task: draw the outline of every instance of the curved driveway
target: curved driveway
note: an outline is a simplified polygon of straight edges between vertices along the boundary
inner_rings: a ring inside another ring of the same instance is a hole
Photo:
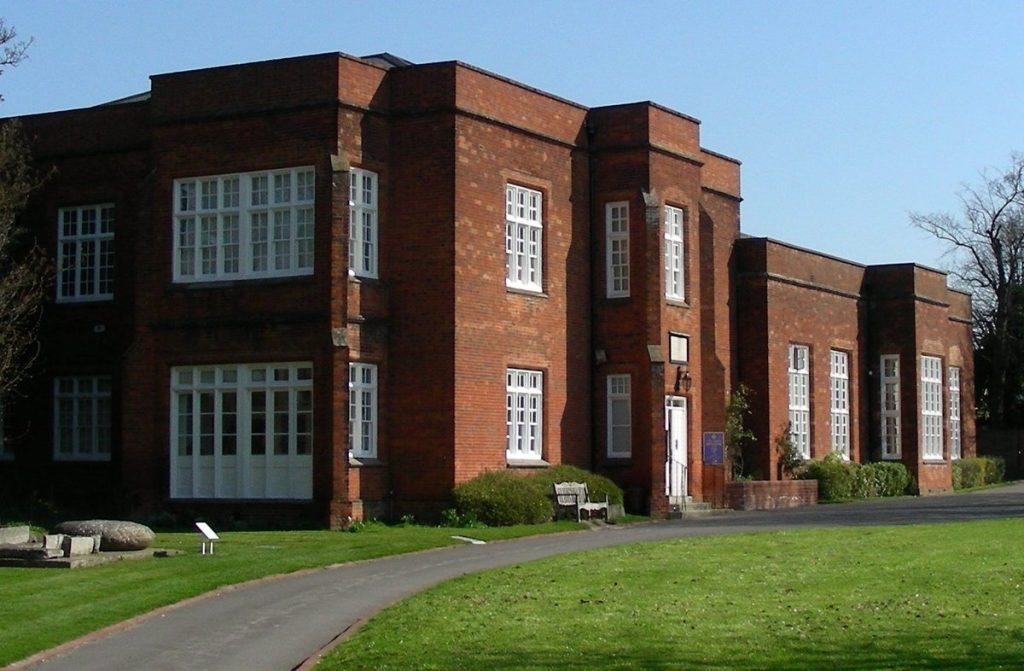
[[[111,669],[280,671],[294,669],[377,610],[451,577],[555,555],[629,543],[665,540],[695,536],[816,527],[949,522],[1024,516],[1024,482],[1005,487],[968,494],[872,501],[765,512],[735,512],[657,523],[606,527],[590,532],[549,535],[480,545],[467,545],[344,565],[223,590],[211,596],[157,611],[103,636],[94,635],[46,654],[28,668],[46,670],[106,671]]]

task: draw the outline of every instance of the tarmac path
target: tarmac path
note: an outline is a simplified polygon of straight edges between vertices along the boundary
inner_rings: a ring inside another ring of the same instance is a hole
[[[181,605],[168,607],[44,653],[10,667],[17,669],[96,671],[129,670],[287,671],[312,664],[324,647],[348,633],[380,609],[445,580],[466,574],[561,554],[630,543],[668,540],[686,537],[807,528],[951,522],[1024,516],[1024,481],[1009,486],[964,494],[858,502],[774,511],[722,513],[655,523],[604,527],[593,531],[549,535],[477,545],[465,545],[348,564],[224,589]]]

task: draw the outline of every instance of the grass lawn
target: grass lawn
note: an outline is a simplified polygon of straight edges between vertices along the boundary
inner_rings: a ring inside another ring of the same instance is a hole
[[[581,528],[574,522],[562,522],[543,525],[479,529],[368,526],[357,533],[322,531],[268,532],[224,532],[213,556],[198,556],[197,533],[158,534],[154,547],[186,550],[188,555],[163,559],[123,561],[95,567],[70,570],[50,569],[0,568],[0,666],[150,610],[227,585],[281,573],[456,544],[451,535],[458,534],[490,540]]]
[[[805,531],[702,538],[620,547],[539,561],[453,580],[384,611],[322,661],[318,669],[610,669],[849,670],[902,669],[1024,669],[1024,520],[954,524]]]

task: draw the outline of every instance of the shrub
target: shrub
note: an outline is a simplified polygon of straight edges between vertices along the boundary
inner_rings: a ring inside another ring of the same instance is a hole
[[[818,481],[819,499],[823,501],[834,501],[848,499],[854,497],[855,475],[855,466],[847,462],[837,453],[831,453],[821,460],[812,460],[807,463],[801,474],[802,479],[813,479]]]
[[[953,485],[955,489],[967,489],[980,486],[984,484],[984,475],[982,463],[978,458],[967,458],[954,461],[952,465],[953,479]]]
[[[473,479],[454,488],[453,497],[459,515],[477,520],[491,526],[509,526],[519,524],[536,524],[551,520],[553,511],[545,489],[535,478],[521,477],[507,471],[488,471]]]
[[[611,504],[623,504],[623,492],[615,483],[605,477],[571,465],[559,465],[530,476],[528,477],[539,484],[546,494],[552,492],[552,485],[557,482],[583,482],[587,484],[589,494],[595,500],[603,500],[606,493]]]
[[[1002,482],[1005,475],[1005,461],[999,457],[984,456],[984,457],[965,458],[952,462],[952,477],[954,489],[967,489],[984,485]]]
[[[983,462],[984,477],[983,477],[985,484],[995,484],[1003,481],[1005,474],[1005,460],[1001,457],[986,456],[978,458]]]
[[[911,476],[903,463],[899,462],[875,462],[861,465],[859,470],[867,472],[874,485],[874,492],[871,496],[889,497],[902,495],[906,493],[911,484]]]

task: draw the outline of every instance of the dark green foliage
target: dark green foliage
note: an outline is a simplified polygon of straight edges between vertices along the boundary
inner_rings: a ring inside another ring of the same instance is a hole
[[[819,482],[819,501],[835,501],[853,498],[855,481],[853,469],[837,453],[833,453],[820,460],[812,460],[807,462],[801,474],[801,479],[813,479]]]
[[[453,497],[459,515],[467,516],[491,526],[509,526],[519,524],[535,524],[548,521],[552,518],[553,510],[545,488],[537,479],[518,476],[508,471],[487,471],[479,476],[454,488]]]
[[[1005,474],[1005,461],[1000,457],[985,456],[957,460],[952,463],[952,482],[954,490],[965,489],[1002,482]]]
[[[560,465],[531,475],[530,479],[540,483],[546,492],[551,492],[553,483],[560,482],[586,482],[591,499],[603,501],[606,494],[610,503],[617,504],[623,504],[623,492],[615,483],[605,477],[571,465]]]
[[[755,435],[746,425],[746,419],[751,414],[750,397],[753,392],[745,385],[741,383],[733,392],[726,409],[725,435],[724,435],[726,455],[730,473],[733,479],[740,479],[744,474],[744,449],[756,439]]]
[[[876,462],[863,465],[845,461],[838,453],[833,453],[820,460],[807,461],[799,474],[801,479],[816,479],[819,483],[819,501],[835,501],[856,498],[870,498],[888,496],[898,496],[906,493],[911,483],[911,478],[905,466],[899,462]]]

